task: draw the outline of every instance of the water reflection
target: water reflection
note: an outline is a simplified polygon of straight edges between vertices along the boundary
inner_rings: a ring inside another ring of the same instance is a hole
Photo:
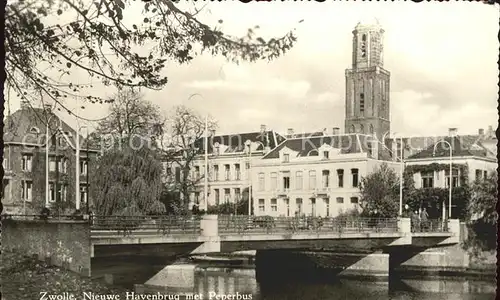
[[[304,274],[303,278],[294,277],[289,280],[284,277],[271,279],[263,277],[257,280],[255,269],[216,268],[207,268],[196,270],[193,293],[202,294],[208,297],[210,293],[225,294],[251,294],[253,299],[268,300],[302,299],[306,300],[321,299],[391,299],[398,300],[421,299],[437,300],[446,299],[460,300],[485,299],[493,299],[496,287],[495,281],[477,281],[453,278],[417,279],[402,279],[396,280],[392,279],[390,284],[386,282],[377,282],[336,279],[332,277],[312,278]]]

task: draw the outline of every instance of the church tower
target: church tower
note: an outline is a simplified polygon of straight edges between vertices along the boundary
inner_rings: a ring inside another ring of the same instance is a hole
[[[389,134],[390,128],[390,73],[383,68],[383,37],[384,31],[378,22],[374,22],[374,24],[368,25],[358,23],[353,32],[352,68],[346,70],[345,74],[346,78],[346,95],[345,132],[349,133],[374,134],[381,142],[385,134]]]

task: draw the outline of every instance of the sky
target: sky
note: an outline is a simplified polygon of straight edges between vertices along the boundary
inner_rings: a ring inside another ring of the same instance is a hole
[[[237,65],[225,61],[223,57],[199,56],[188,65],[170,65],[165,71],[170,81],[162,91],[144,91],[145,97],[159,106],[166,114],[174,105],[183,104],[218,120],[218,133],[230,133],[258,131],[261,124],[283,133],[290,127],[296,132],[308,132],[325,128],[339,127],[344,131],[345,97],[345,70],[352,65],[352,31],[358,22],[373,23],[376,18],[385,31],[384,50],[384,68],[391,73],[391,132],[405,135],[443,135],[451,127],[457,127],[459,134],[475,134],[479,128],[497,127],[498,73],[498,7],[478,3],[460,2],[439,3],[375,2],[255,2],[244,4],[238,1],[218,3],[206,3],[205,10],[197,16],[201,21],[215,25],[218,19],[224,19],[223,31],[234,36],[244,35],[247,28],[259,25],[258,34],[264,37],[280,36],[295,27],[298,40],[294,48],[283,56],[271,62],[245,63]],[[85,118],[98,119],[107,115],[107,105],[89,103],[81,113]],[[19,101],[11,98],[10,107],[13,112],[19,107]],[[99,87],[103,96],[111,96],[112,90]],[[71,125],[76,121],[63,113],[62,118]],[[189,98],[194,93],[201,95]]]

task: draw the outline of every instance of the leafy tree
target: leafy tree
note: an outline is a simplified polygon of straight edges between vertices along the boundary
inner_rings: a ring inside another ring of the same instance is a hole
[[[144,147],[138,150],[127,148],[122,150],[113,150],[106,153],[100,158],[96,168],[94,168],[91,178],[91,184],[94,188],[91,190],[94,201],[94,208],[97,215],[128,215],[159,214],[165,212],[165,206],[159,201],[162,187],[162,178],[163,168],[161,163],[157,158],[157,154],[153,151]]]
[[[195,162],[203,153],[203,144],[199,144],[203,139],[205,132],[205,118],[201,116],[194,111],[184,106],[177,106],[167,122],[163,137],[160,144],[164,154],[163,158],[166,163],[166,168],[171,172],[176,173],[168,177],[167,186],[170,191],[176,191],[180,193],[181,204],[186,210],[188,207],[188,200],[190,195],[204,179],[204,175],[195,176],[191,172]],[[214,130],[217,126],[217,122],[208,119],[208,130]]]
[[[395,217],[398,215],[399,207],[399,179],[395,171],[387,166],[389,165],[384,163],[367,176],[361,179],[360,190],[360,205],[363,211],[363,215],[365,215],[377,212],[380,217]]]
[[[488,250],[490,251],[496,249],[497,237],[496,239],[497,230],[498,214],[497,210],[498,202],[498,176],[497,172],[491,172],[487,178],[474,182],[471,189],[472,191],[472,195],[468,210],[468,237],[464,244],[468,248],[472,249],[473,254],[477,254],[481,251]]]
[[[12,87],[22,99],[35,100],[40,91],[64,107],[64,100],[77,97],[96,103],[101,103],[110,101],[92,94],[92,84],[71,81],[71,75],[87,74],[106,86],[129,87],[144,87],[158,90],[164,87],[168,79],[162,72],[168,63],[187,63],[203,52],[208,52],[214,55],[221,55],[231,62],[265,60],[271,60],[283,54],[294,45],[296,38],[292,31],[282,37],[265,40],[254,33],[257,27],[248,30],[244,37],[232,37],[222,32],[220,26],[224,22],[220,19],[217,26],[209,26],[197,19],[198,10],[182,9],[187,6],[171,0],[140,1],[128,0],[100,0],[92,2],[85,0],[52,0],[48,1],[24,0],[9,2],[5,9],[5,69],[8,86]],[[140,12],[136,18],[123,18],[128,14]]]

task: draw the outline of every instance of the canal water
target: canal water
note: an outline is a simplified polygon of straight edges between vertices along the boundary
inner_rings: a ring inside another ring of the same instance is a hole
[[[182,292],[204,295],[203,299],[210,299],[209,295],[231,295],[240,294],[248,297],[232,298],[225,299],[289,300],[342,299],[383,299],[406,300],[415,299],[444,300],[495,299],[496,282],[494,277],[487,279],[479,279],[451,277],[420,278],[416,277],[409,278],[401,277],[380,281],[340,279],[320,272],[305,272],[289,274],[273,271],[273,276],[267,276],[260,274],[251,266],[239,267],[225,267],[205,265],[201,267],[197,267],[190,287]],[[121,285],[133,290],[135,284],[143,284],[156,273],[161,270],[164,264],[156,261],[142,262],[140,267],[135,263],[139,261],[129,259],[127,264],[123,261],[113,263],[117,267],[113,268],[110,261],[105,266],[101,263],[98,264],[103,273],[122,273],[115,277],[113,284]],[[166,283],[161,289],[163,293],[174,294],[180,291],[173,287],[168,287]],[[143,292],[155,294],[159,288],[150,288],[146,286]],[[93,272],[94,276],[100,272]],[[120,278],[120,283],[115,279]]]

